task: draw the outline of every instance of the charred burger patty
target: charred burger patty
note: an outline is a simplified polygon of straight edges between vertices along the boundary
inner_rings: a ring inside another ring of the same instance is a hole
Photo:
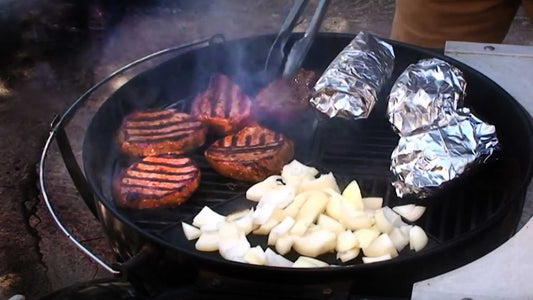
[[[133,156],[149,156],[173,153],[186,153],[199,147],[205,143],[206,128],[199,120],[185,113],[172,109],[155,109],[132,113],[126,117],[120,129],[118,138],[122,151]]]
[[[216,171],[225,176],[244,181],[250,181],[254,182],[262,180],[271,175],[280,173],[283,166],[293,158],[294,154],[294,147],[293,142],[281,134],[261,126],[257,125],[244,127],[241,131],[218,140],[209,147],[205,152],[205,157],[210,164]]]
[[[200,181],[200,170],[190,158],[176,155],[165,155],[161,156],[156,156],[146,157],[139,162],[135,163],[121,172],[115,182],[115,198],[118,206],[139,209],[166,207],[179,205],[188,199],[197,188]]]

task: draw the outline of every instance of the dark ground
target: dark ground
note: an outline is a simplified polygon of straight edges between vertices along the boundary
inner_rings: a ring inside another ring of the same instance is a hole
[[[130,1],[128,7],[101,1],[89,4],[72,0],[28,1],[5,0],[0,2],[0,122],[0,249],[0,300],[19,293],[33,299],[57,289],[78,282],[109,275],[76,249],[58,229],[40,199],[36,168],[51,120],[56,113],[60,113],[97,79],[129,61],[157,50],[221,32],[229,39],[258,34],[276,32],[290,2],[280,0],[264,1],[225,0],[221,1]],[[48,173],[50,192],[64,221],[97,252],[109,257],[110,253],[100,227],[78,196],[54,150],[50,158]],[[340,32],[354,32],[368,30],[384,37],[389,36],[394,8],[394,0],[333,0],[321,30]],[[505,43],[533,45],[533,26],[521,10],[516,18]],[[79,145],[89,113],[94,110],[95,103],[83,111],[69,129],[74,145]]]

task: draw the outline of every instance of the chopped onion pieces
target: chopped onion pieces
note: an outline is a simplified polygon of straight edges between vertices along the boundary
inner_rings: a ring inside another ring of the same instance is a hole
[[[301,192],[313,190],[320,191],[330,188],[340,194],[340,190],[333,174],[331,172],[327,174],[321,174],[318,178],[310,180],[305,180],[301,183],[298,191]]]
[[[263,181],[255,184],[247,190],[246,195],[246,199],[253,201],[259,201],[264,194],[269,190],[277,189],[278,187],[283,186],[282,182],[282,177],[278,175],[274,175],[267,178]]]
[[[267,221],[258,228],[252,232],[255,234],[260,235],[268,235],[272,229],[273,228],[281,222],[279,221],[274,219],[270,219]]]
[[[323,192],[317,191],[309,195],[309,196],[300,209],[296,217],[297,220],[307,220],[310,222],[314,222],[321,213],[325,211],[329,198]]]
[[[420,227],[415,225],[409,231],[409,239],[410,247],[411,249],[416,251],[417,252],[424,248],[427,244],[428,242],[428,238],[424,230]]]
[[[290,217],[286,217],[282,222],[274,227],[270,232],[268,239],[268,245],[275,245],[278,237],[283,235],[289,232],[289,231],[295,223],[294,219]]]
[[[342,219],[341,218],[342,205],[345,200],[340,194],[331,189],[328,189],[324,191],[329,195],[329,200],[326,209],[326,214],[334,219],[338,220]]]
[[[356,230],[366,228],[371,228],[374,223],[374,218],[369,217],[366,213],[362,211],[358,211],[347,208],[349,207],[344,207],[341,212],[341,224],[346,228],[352,230]]]
[[[257,247],[250,248],[246,253],[243,258],[245,262],[252,264],[261,265],[265,265],[267,262],[266,255],[262,248],[259,246],[255,246]]]
[[[195,246],[198,251],[218,251],[222,257],[229,260],[280,267],[319,267],[330,266],[326,263],[312,258],[328,252],[336,251],[336,258],[344,262],[355,259],[362,250],[364,264],[393,258],[409,244],[412,250],[419,251],[427,245],[428,238],[422,227],[405,224],[402,218],[412,222],[419,220],[426,208],[412,204],[397,206],[392,209],[383,205],[383,197],[369,197],[363,198],[358,183],[354,180],[347,185],[341,194],[333,173],[323,174],[316,178],[317,170],[294,160],[284,167],[281,175],[271,176],[249,188],[246,193],[247,199],[258,202],[255,208],[238,211],[225,217],[205,207],[195,216],[191,225],[183,222],[182,226],[185,236],[189,240],[197,239]],[[268,235],[268,244],[274,246],[278,254],[267,247],[265,251],[259,246],[252,247],[245,236],[252,232],[258,235]],[[294,263],[282,256],[292,250],[302,255]]]
[[[282,267],[292,267],[293,264],[294,263],[282,256],[276,253],[269,248],[268,247],[265,251],[265,255],[267,263],[265,263],[269,266]]]
[[[318,217],[317,225],[321,226],[322,228],[327,229],[337,234],[338,234],[342,233],[345,229],[339,222],[332,218],[326,215],[322,214]]]
[[[247,235],[248,234],[254,229],[253,218],[253,208],[252,210],[248,210],[247,214],[238,219],[234,220],[235,225]]]
[[[241,233],[238,238],[234,239],[222,239],[222,236],[219,235],[220,240],[219,241],[219,252],[222,257],[228,260],[239,261],[243,261],[244,256],[248,251],[251,247],[245,235]]]
[[[336,256],[338,258],[336,259],[340,259],[342,262],[346,262],[354,259],[359,255],[360,251],[360,249],[358,248],[354,248],[343,252],[338,252]]]
[[[200,251],[208,252],[217,251],[218,249],[219,241],[219,237],[218,232],[203,232],[198,239],[195,245],[195,248]]]
[[[415,222],[416,221],[422,216],[425,211],[425,207],[421,206],[416,206],[413,204],[409,204],[405,205],[393,207],[393,210],[407,220],[411,222]]]
[[[363,210],[364,206],[359,186],[357,182],[358,181],[353,180],[353,181],[349,183],[342,193],[342,197],[348,201],[356,210]]]
[[[383,204],[383,198],[379,197],[366,197],[362,199],[364,206],[364,208],[367,209],[376,210],[381,208]]]
[[[393,228],[393,226],[385,216],[383,209],[380,209],[376,210],[375,215],[375,222],[377,229],[381,232],[385,233],[389,233]]]
[[[317,259],[315,259],[310,257],[300,256],[294,263],[291,267],[304,268],[312,268],[323,267],[327,267],[330,265],[326,263]]]
[[[402,251],[409,243],[409,236],[404,234],[400,229],[401,228],[393,228],[393,229],[389,234],[389,236],[395,247],[398,252]]]
[[[388,234],[384,233],[378,237],[367,247],[362,249],[365,256],[370,257],[377,257],[382,256],[388,254],[392,257],[394,257],[398,255],[397,251],[395,247]]]
[[[249,209],[243,209],[245,210],[238,211],[230,214],[226,216],[226,221],[232,222],[242,218],[250,213],[252,211]]]
[[[275,246],[276,251],[280,254],[283,255],[287,254],[291,249],[294,243],[294,236],[286,234],[285,235],[278,237]]]
[[[290,232],[290,234],[298,236],[302,236],[308,229],[311,224],[311,222],[307,220],[298,220],[291,229]]]
[[[216,224],[225,220],[225,217],[215,212],[205,205],[200,212],[194,217],[192,225],[197,227],[200,228],[204,225],[209,224]]]
[[[363,248],[367,248],[380,234],[379,230],[373,229],[360,229],[355,231],[354,230],[354,234],[357,239],[359,243],[359,247]]]
[[[392,257],[391,255],[387,254],[382,256],[376,257],[362,257],[363,263],[372,263],[379,262],[391,259]]]
[[[336,234],[328,230],[318,230],[318,231],[307,234],[305,236],[296,238],[293,247],[297,252],[305,256],[314,257],[334,250],[336,246]]]
[[[345,252],[349,250],[359,246],[359,242],[357,238],[352,231],[348,230],[338,233],[337,238],[336,251],[339,252]]]
[[[189,224],[182,222],[182,226],[184,233],[184,234],[188,240],[193,240],[199,238],[199,237],[201,234],[201,230]]]
[[[281,176],[287,185],[300,186],[301,182],[305,180],[313,180],[318,173],[319,173],[317,169],[312,167],[307,166],[303,164],[296,160],[294,160],[282,168]]]

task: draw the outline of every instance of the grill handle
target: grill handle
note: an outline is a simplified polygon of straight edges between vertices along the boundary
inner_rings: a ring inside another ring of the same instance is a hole
[[[137,65],[156,57],[173,52],[186,50],[190,48],[204,44],[212,44],[224,42],[226,38],[221,34],[216,34],[209,38],[203,39],[182,45],[161,50],[148,55],[132,62],[115,71],[101,80],[90,88],[81,96],[61,115],[56,115],[51,123],[51,129],[41,154],[39,166],[39,182],[41,189],[41,194],[49,212],[57,225],[66,236],[83,252],[102,267],[111,273],[116,275],[124,273],[122,266],[118,269],[103,260],[88,249],[71,234],[70,230],[65,227],[56,213],[52,205],[47,192],[45,168],[46,160],[51,143],[56,138],[60,153],[71,178],[75,186],[86,204],[94,215],[97,216],[93,193],[92,189],[88,183],[76,159],[66,133],[65,127],[69,122],[79,108],[89,97],[98,88],[117,76]],[[122,264],[128,266],[128,261]]]
[[[92,190],[89,185],[80,167],[77,162],[65,130],[63,126],[58,127],[56,137],[58,147],[68,172],[73,182],[81,197],[92,213],[97,218],[97,213]],[[57,115],[55,121],[61,116]]]

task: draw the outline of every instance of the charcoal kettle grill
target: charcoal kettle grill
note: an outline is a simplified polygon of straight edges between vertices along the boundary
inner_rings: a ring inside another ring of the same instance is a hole
[[[201,168],[202,176],[200,187],[189,200],[177,208],[137,211],[117,207],[114,202],[111,185],[118,172],[133,161],[119,152],[115,135],[124,117],[133,111],[150,108],[173,106],[188,112],[192,99],[207,86],[209,76],[216,73],[225,73],[238,83],[247,94],[254,95],[274,77],[263,72],[267,52],[276,36],[264,35],[229,41],[217,37],[157,52],[124,67],[91,88],[62,115],[55,119],[41,158],[40,181],[43,197],[58,225],[78,247],[111,273],[122,275],[128,288],[133,288],[141,299],[162,297],[175,290],[184,291],[201,299],[242,299],[254,297],[258,299],[354,299],[358,297],[409,297],[413,283],[459,267],[487,253],[504,242],[514,233],[520,216],[527,188],[533,173],[533,124],[528,114],[510,95],[488,78],[462,63],[433,51],[394,41],[388,41],[394,48],[396,56],[394,72],[378,96],[378,103],[367,120],[329,119],[310,108],[289,124],[280,124],[266,118],[259,121],[264,125],[285,134],[295,141],[295,158],[324,172],[333,171],[342,189],[353,179],[358,180],[363,196],[381,196],[388,207],[415,202],[427,207],[425,215],[415,223],[426,230],[430,239],[428,246],[420,252],[405,250],[392,260],[364,265],[360,259],[337,267],[304,269],[258,266],[223,260],[217,253],[196,252],[193,242],[185,240],[181,226],[182,221],[188,221],[206,205],[223,214],[254,205],[243,197],[250,184],[223,177],[208,166],[200,149],[191,155]],[[467,172],[434,195],[425,199],[397,198],[391,184],[390,155],[398,140],[386,118],[387,96],[394,81],[408,65],[429,57],[439,58],[456,66],[463,71],[468,84],[465,103],[477,116],[495,126],[502,148],[498,153],[484,164]],[[46,189],[45,164],[50,145],[55,138],[58,143],[61,154],[75,185],[89,208],[99,218],[117,258],[115,263],[105,262],[75,239],[56,216]],[[132,78],[109,97],[94,115],[86,131],[83,146],[83,172],[75,159],[64,127],[92,92],[123,71],[143,62],[176,51],[177,55]],[[355,36],[350,34],[319,33],[302,66],[307,69],[323,71],[329,63]],[[251,244],[266,246],[266,238],[250,237]],[[321,259],[338,264],[332,254]],[[289,44],[300,38],[302,34],[292,34]],[[186,47],[208,44],[186,51]],[[287,256],[294,261],[296,254]]]

